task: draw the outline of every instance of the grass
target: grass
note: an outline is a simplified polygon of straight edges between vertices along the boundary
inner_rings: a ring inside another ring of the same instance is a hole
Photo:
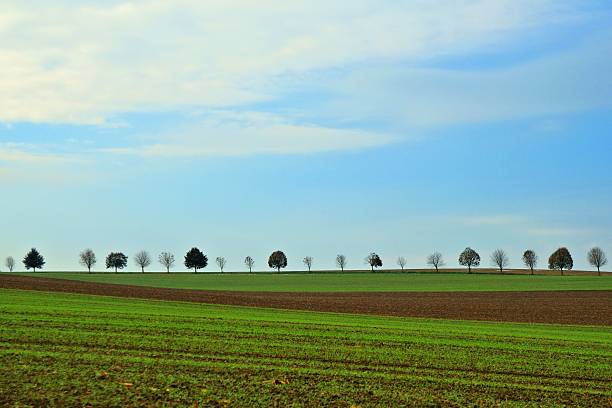
[[[238,406],[402,406],[411,405],[590,406],[609,406],[612,396],[612,328],[596,327],[516,324],[396,318],[233,307],[0,289],[0,406],[89,406],[161,405]]]
[[[110,273],[32,273],[23,275],[69,279],[87,281],[185,289],[225,290],[240,291],[278,291],[311,292],[348,291],[416,291],[420,292],[435,291],[547,291],[570,290],[612,290],[612,275],[598,276],[589,275],[583,276],[510,275],[488,274],[432,273],[338,273],[310,274],[228,273],[224,274],[212,273],[189,274],[185,273],[166,274]]]

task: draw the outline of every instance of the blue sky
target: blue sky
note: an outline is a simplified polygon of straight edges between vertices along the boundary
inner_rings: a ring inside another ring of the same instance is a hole
[[[347,254],[350,268],[361,268],[369,251],[378,251],[387,267],[402,255],[411,267],[422,267],[428,253],[441,250],[448,266],[457,266],[458,253],[468,245],[479,251],[486,267],[493,249],[504,248],[517,268],[524,249],[535,249],[543,267],[549,254],[559,246],[569,246],[578,268],[587,268],[586,251],[595,244],[612,254],[612,136],[612,6],[607,1],[395,1],[281,2],[161,1],[103,2],[61,0],[52,4],[40,1],[3,2],[0,15],[0,256],[20,258],[35,245],[46,257],[48,270],[78,270],[78,251],[90,246],[98,253],[99,270],[108,251],[124,251],[129,257],[142,248],[156,256],[162,249],[174,252],[179,260],[191,246],[199,246],[211,259],[225,255],[229,270],[244,270],[243,257],[253,255],[257,269],[265,269],[268,253],[280,248],[288,254],[290,269],[303,269],[301,258],[312,255],[315,268],[330,268],[337,253]]]

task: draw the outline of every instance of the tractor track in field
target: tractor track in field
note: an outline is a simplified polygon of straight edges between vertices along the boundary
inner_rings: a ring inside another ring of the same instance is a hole
[[[146,299],[193,302],[228,305],[331,312],[412,317],[515,322],[566,324],[612,326],[612,291],[462,292],[258,292],[190,290],[89,282],[61,279],[0,274],[0,288],[60,292]]]

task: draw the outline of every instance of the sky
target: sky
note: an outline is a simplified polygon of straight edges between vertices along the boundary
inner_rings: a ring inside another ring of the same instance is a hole
[[[525,0],[339,1],[170,1],[4,0],[0,6],[0,257],[12,256],[19,262],[32,246],[46,257],[45,270],[82,270],[77,255],[86,247],[98,253],[97,271],[105,270],[103,259],[109,251],[122,251],[130,257],[128,270],[138,270],[131,258],[138,250],[174,252],[178,260],[175,271],[184,271],[183,254],[194,245],[205,251],[211,263],[205,271],[215,271],[214,258],[224,255],[229,271],[245,271],[244,257],[253,256],[256,270],[267,270],[267,256],[277,248],[286,252],[291,270],[305,269],[301,259],[312,255],[314,269],[333,268],[336,254],[346,254],[349,268],[365,268],[364,257],[373,250],[381,256],[385,267],[396,267],[397,256],[405,256],[409,267],[424,268],[426,255],[440,250],[448,267],[456,267],[459,254],[467,245],[477,250],[488,267],[491,252],[500,247],[508,253],[512,267],[520,267],[523,250],[534,249],[543,268],[551,251],[566,245],[573,255],[576,268],[587,269],[586,251],[598,245],[612,256],[612,4],[607,1]]]

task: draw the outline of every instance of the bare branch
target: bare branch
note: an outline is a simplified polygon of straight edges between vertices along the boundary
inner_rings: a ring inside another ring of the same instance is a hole
[[[224,271],[224,268],[226,264],[226,259],[223,257],[217,257],[216,260],[216,262],[220,269],[221,273],[225,272]]]
[[[504,268],[506,268],[509,264],[509,259],[507,255],[503,249],[496,249],[491,255],[491,261],[492,265],[497,266],[497,267],[500,271],[500,273],[503,273]]]
[[[175,258],[173,254],[169,252],[163,252],[159,255],[158,259],[160,263],[166,269],[167,273],[169,273],[171,268],[173,267],[175,262]]]
[[[312,262],[313,264],[313,258],[309,256],[307,256],[303,259],[303,263],[307,266],[309,273],[311,272]]]
[[[244,261],[246,266],[249,268],[249,272],[252,272],[252,269],[254,265],[254,261],[252,257],[251,256],[247,256]]]
[[[93,250],[88,248],[83,251],[79,254],[79,258],[80,264],[87,268],[89,273],[91,273],[91,269],[96,262],[97,262],[96,257],[96,256]]]
[[[427,257],[427,264],[434,267],[436,270],[436,272],[438,272],[440,267],[444,266],[445,264],[443,260],[443,257],[441,253],[437,251]]]
[[[151,263],[151,258],[148,252],[147,252],[143,250],[135,254],[134,259],[135,263],[139,266],[141,267],[141,270],[143,274],[144,272],[144,268],[149,266]]]

